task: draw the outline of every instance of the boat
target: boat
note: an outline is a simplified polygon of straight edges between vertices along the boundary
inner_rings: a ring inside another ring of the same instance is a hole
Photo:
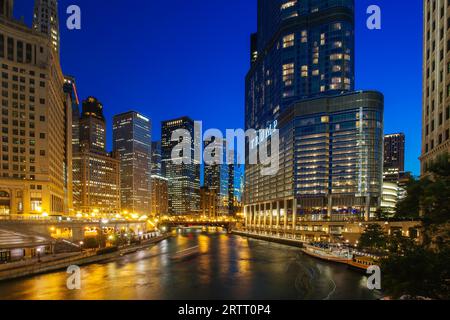
[[[354,256],[352,260],[348,262],[348,264],[349,266],[360,270],[367,271],[367,270],[370,266],[375,265],[375,261],[373,258],[365,256]]]
[[[349,249],[342,248],[339,246],[329,244],[320,246],[313,244],[303,244],[302,252],[310,256],[320,259],[333,262],[347,264],[353,259],[353,256]]]
[[[176,252],[171,258],[173,260],[182,260],[186,259],[191,258],[199,254],[200,254],[199,246],[195,246],[190,248]]]

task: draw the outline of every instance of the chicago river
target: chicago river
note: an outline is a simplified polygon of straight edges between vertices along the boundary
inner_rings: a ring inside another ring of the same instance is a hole
[[[184,230],[148,249],[113,260],[81,267],[81,290],[68,290],[66,284],[69,275],[64,271],[57,272],[0,283],[0,299],[121,299],[303,299],[379,299],[381,292],[367,290],[367,280],[364,275],[349,269],[344,265],[339,265],[318,260],[305,255],[297,248],[246,238],[221,232],[208,232],[204,230]],[[172,259],[175,253],[198,245],[200,254],[185,260]]]

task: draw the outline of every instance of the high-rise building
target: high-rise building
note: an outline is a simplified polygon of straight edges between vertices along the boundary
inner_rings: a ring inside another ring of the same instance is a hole
[[[79,121],[80,127],[79,134],[80,144],[80,148],[84,149],[88,149],[91,151],[97,151],[101,153],[105,152],[106,148],[106,125],[103,113],[103,105],[94,97],[89,97],[82,102],[82,113]]]
[[[383,96],[377,92],[354,91],[354,0],[322,0],[308,1],[286,0],[258,0],[258,30],[256,35],[252,35],[252,59],[250,69],[246,77],[246,98],[245,115],[246,129],[262,130],[265,135],[256,140],[273,139],[266,134],[274,129],[279,129],[279,167],[275,174],[266,176],[261,175],[262,164],[251,165],[246,162],[244,203],[247,223],[255,223],[251,219],[276,210],[277,223],[284,223],[285,228],[297,219],[318,219],[322,217],[341,218],[345,216],[370,218],[380,206],[382,184]],[[261,148],[257,143],[247,143],[249,150]]]
[[[288,0],[258,0],[258,10],[257,33],[251,36],[252,52],[252,60],[250,69],[246,77],[246,124],[247,128],[263,129],[270,125],[286,107],[300,99],[318,96],[333,95],[354,90],[354,0],[318,0],[310,1]]]
[[[80,111],[79,107],[80,103],[79,101],[75,78],[71,76],[65,76],[64,81],[64,92],[69,95],[70,99],[72,114],[72,147],[73,153],[79,152],[80,142],[80,137],[79,133],[80,129],[79,127],[80,115]]]
[[[151,214],[154,216],[159,216],[168,214],[168,180],[160,175],[151,175]]]
[[[162,176],[162,162],[161,145],[161,141],[153,141],[152,143],[152,147],[151,170],[151,174],[154,175]]]
[[[33,19],[33,26],[34,30],[41,33],[46,35],[51,41],[52,46],[55,51],[59,56],[60,42],[59,20],[58,13],[58,0],[35,0],[35,3]]]
[[[204,186],[200,188],[200,215],[206,217],[211,218],[215,218],[218,216],[217,211],[217,194],[215,189],[212,189]]]
[[[151,135],[152,126],[151,120],[138,112],[131,111],[114,116],[113,123],[113,150],[120,156],[121,166],[121,204],[122,210],[139,214],[146,215],[150,214],[151,208]]]
[[[89,97],[82,102],[82,113],[79,122],[79,146],[73,157],[73,201],[75,210],[87,214],[97,213],[105,216],[119,213],[121,211],[120,190],[120,161],[117,153],[108,153],[106,150],[106,125],[103,113],[103,105],[94,97]]]
[[[431,162],[444,153],[450,153],[450,52],[450,33],[449,29],[450,11],[450,3],[446,0],[424,0],[424,32],[423,43],[424,47],[423,64],[423,97],[422,120],[422,142],[421,169],[422,175],[426,173]]]
[[[215,193],[216,201],[216,205],[215,214],[221,216],[230,214],[230,191],[233,192],[232,184],[230,189],[230,168],[226,161],[226,154],[227,150],[226,145],[223,140],[217,142],[214,138],[204,142],[204,148],[206,148],[212,143],[216,143],[221,144],[215,147],[215,152],[220,152],[222,155],[222,163],[206,164],[204,166],[204,186]]]
[[[200,150],[201,132],[195,129],[195,124],[193,120],[187,117],[183,117],[162,122],[162,131],[161,147],[162,155],[162,171],[164,176],[168,179],[169,185],[169,214],[176,215],[196,214],[199,212],[200,198],[200,165],[199,161],[195,156],[195,150]],[[182,157],[191,159],[190,163],[174,164],[172,161],[172,151],[181,141],[172,141],[172,133],[176,130],[185,130],[191,137],[189,154],[181,154],[177,155],[178,159]]]
[[[398,181],[399,177],[399,174],[405,170],[405,135],[402,133],[398,133],[396,134],[390,134],[384,136],[384,177],[386,181],[388,180],[392,182]]]
[[[67,95],[63,92],[64,79],[56,52],[52,48],[51,39],[45,34],[40,33],[13,18],[13,0],[1,0],[0,5],[0,59],[2,88],[1,89],[1,129],[2,133],[0,153],[0,214],[36,214],[45,212],[49,214],[71,214],[72,183],[71,179],[72,169],[71,126],[71,107],[67,102]]]

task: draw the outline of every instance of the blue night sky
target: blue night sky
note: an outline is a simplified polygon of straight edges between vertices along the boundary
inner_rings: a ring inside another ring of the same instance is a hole
[[[153,139],[160,139],[160,121],[186,115],[196,120],[202,120],[204,128],[244,128],[244,78],[249,66],[249,35],[256,30],[256,0],[173,0],[169,1],[147,0],[129,0],[126,4],[118,5],[119,1],[93,0],[59,0],[62,37],[62,62],[63,72],[76,76],[80,99],[92,94],[103,102],[108,123],[108,137],[110,147],[112,138],[111,121],[113,114],[133,109],[151,117],[153,121]],[[405,132],[407,141],[406,169],[418,174],[420,170],[419,161],[421,133],[422,11],[422,0],[397,1],[387,0],[356,0],[356,89],[379,90],[385,95],[385,133]],[[65,27],[66,9],[71,4],[79,5],[82,11],[82,30],[70,31]],[[371,31],[366,28],[366,8],[374,3],[382,8],[382,30]],[[33,6],[32,0],[16,0],[15,17],[24,16],[27,23],[31,22]]]

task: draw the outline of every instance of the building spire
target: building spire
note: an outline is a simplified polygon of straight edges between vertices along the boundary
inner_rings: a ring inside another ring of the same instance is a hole
[[[52,45],[55,51],[59,54],[60,42],[59,17],[58,19],[58,5],[57,0],[35,0],[35,3],[33,19],[33,29],[38,32],[42,33],[46,35],[51,39]]]
[[[5,16],[10,19],[13,17],[13,14],[14,0],[0,0],[0,16]]]

